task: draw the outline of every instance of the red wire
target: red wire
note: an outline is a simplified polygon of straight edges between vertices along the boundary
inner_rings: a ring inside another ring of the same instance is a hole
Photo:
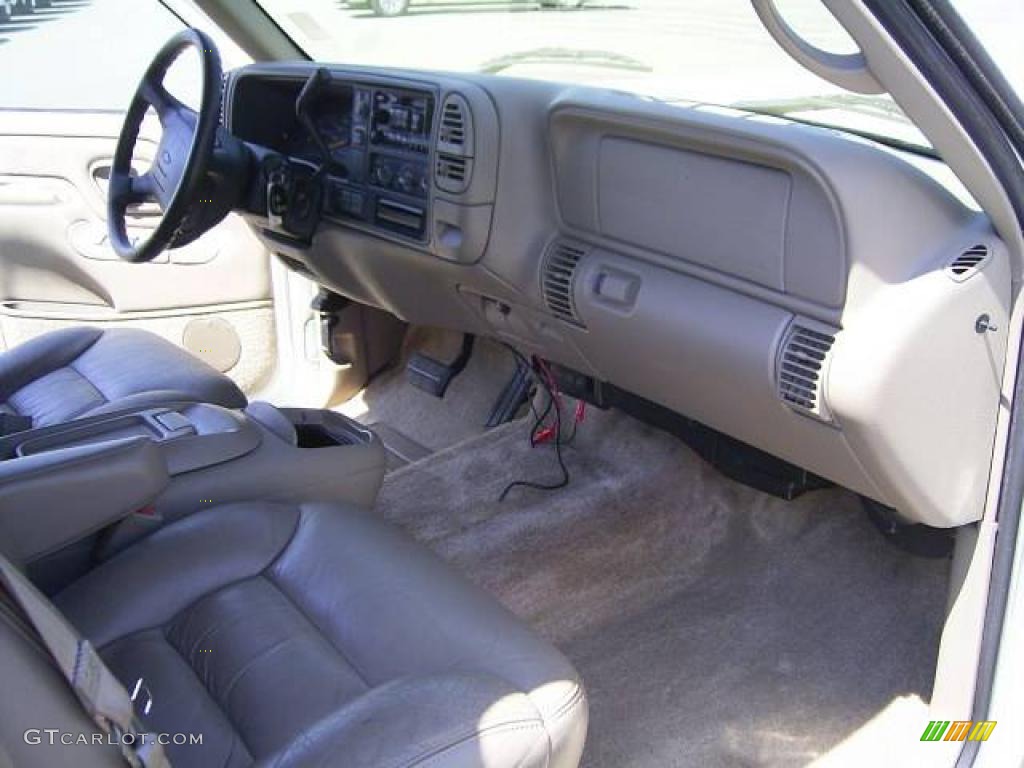
[[[559,390],[551,371],[546,362],[541,358],[534,356],[533,360],[551,391],[554,406],[560,416],[563,404]],[[545,426],[539,423],[531,439],[534,445],[548,442],[554,437],[557,426],[553,425]],[[558,418],[556,424],[562,420]]]

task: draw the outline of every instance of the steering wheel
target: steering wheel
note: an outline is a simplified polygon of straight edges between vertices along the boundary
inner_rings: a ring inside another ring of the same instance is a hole
[[[173,37],[163,46],[147,69],[133,97],[118,139],[110,173],[108,192],[108,228],[110,244],[122,259],[135,263],[150,261],[165,249],[183,245],[202,234],[205,217],[200,199],[211,164],[220,120],[222,70],[219,53],[210,37],[197,29],[185,29]],[[163,85],[169,67],[190,47],[198,52],[202,74],[201,105],[198,114],[172,96]],[[150,107],[155,108],[162,127],[162,136],[152,166],[141,176],[132,176],[131,162],[144,116]],[[127,234],[126,214],[128,206],[155,199],[163,213],[162,220],[145,240],[133,243]]]

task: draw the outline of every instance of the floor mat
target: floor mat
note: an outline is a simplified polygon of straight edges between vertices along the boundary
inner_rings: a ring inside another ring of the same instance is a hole
[[[674,438],[619,414],[589,411],[574,446],[564,453],[573,479],[568,488],[552,493],[516,488],[502,504],[496,499],[510,479],[556,480],[559,474],[550,447],[530,449],[523,423],[510,424],[391,473],[378,500],[380,512],[432,546],[562,648],[584,676],[592,707],[585,766],[803,766],[828,753],[897,699],[929,696],[946,593],[949,562],[913,558],[885,543],[866,519],[855,496],[840,490],[817,491],[792,502],[777,500],[724,478]]]
[[[473,436],[481,434],[495,402],[515,368],[515,361],[507,349],[491,340],[476,338],[473,354],[466,368],[452,381],[444,398],[438,398],[408,384],[405,368],[410,353],[418,351],[444,361],[454,360],[460,348],[462,334],[433,329],[413,328],[407,337],[399,362],[376,377],[360,395],[339,407],[339,411],[370,426],[384,425],[380,432],[386,443],[389,434],[408,448],[401,453],[416,453],[418,445],[426,453],[440,450]]]

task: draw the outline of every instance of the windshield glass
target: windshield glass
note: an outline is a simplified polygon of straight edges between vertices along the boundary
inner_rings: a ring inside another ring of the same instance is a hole
[[[857,132],[928,151],[930,144],[887,95],[864,95],[848,93],[803,69],[786,55],[764,29],[747,0],[343,0],[257,0],[267,12],[313,59],[328,62],[486,73],[591,85],[640,93],[665,100],[714,104],[779,115]],[[1019,0],[953,0],[959,10],[1019,92],[1024,92],[1024,47],[1018,41],[1024,22],[1024,3]],[[813,45],[835,53],[856,52],[856,46],[819,0],[776,0],[777,6],[792,27]]]
[[[803,69],[786,55],[763,28],[748,0],[347,0],[259,0],[264,9],[314,59],[330,62],[486,73],[576,83],[635,92],[666,100],[736,106],[864,132],[927,148],[927,141],[887,96],[852,95]],[[840,53],[855,52],[856,46],[818,0],[778,0],[778,6],[794,29],[819,48]]]

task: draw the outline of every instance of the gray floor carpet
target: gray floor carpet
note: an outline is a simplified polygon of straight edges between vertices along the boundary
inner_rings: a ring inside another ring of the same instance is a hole
[[[496,497],[509,480],[521,477],[551,480],[558,476],[550,448],[530,449],[522,421],[472,439],[389,474],[379,501],[380,512],[432,546],[562,648],[582,672],[591,700],[591,724],[584,764],[590,766],[804,766],[831,749],[900,696],[929,696],[948,577],[948,562],[912,558],[884,542],[863,515],[856,498],[841,490],[817,491],[788,504],[725,479],[675,439],[621,415],[589,411],[574,447],[565,451],[573,482],[568,488],[551,494],[518,488],[500,505]]]

